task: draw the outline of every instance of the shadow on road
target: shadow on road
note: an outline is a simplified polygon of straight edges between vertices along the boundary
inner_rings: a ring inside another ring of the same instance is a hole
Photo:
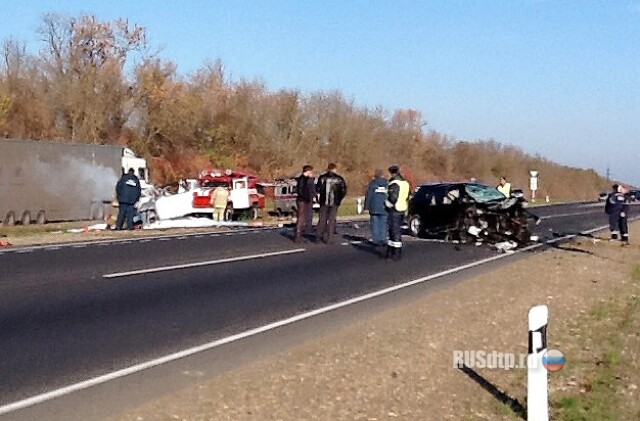
[[[283,230],[279,231],[279,235],[293,242],[295,237],[295,226],[293,229]],[[316,235],[314,234],[308,233],[310,234],[303,234],[302,236],[305,243],[315,243],[316,241]]]
[[[585,254],[592,255],[594,255],[594,253],[590,251],[581,249],[579,248],[569,246],[556,243],[550,243],[549,246],[557,250],[566,251]]]
[[[342,236],[346,241],[351,242],[352,247],[359,251],[365,252],[380,257],[384,257],[384,254],[387,250],[383,247],[373,245],[368,239],[362,236],[346,234]]]
[[[472,369],[463,364],[459,369],[461,371],[474,381],[501,403],[510,407],[512,411],[526,421],[527,415],[526,408],[516,399],[509,396]]]

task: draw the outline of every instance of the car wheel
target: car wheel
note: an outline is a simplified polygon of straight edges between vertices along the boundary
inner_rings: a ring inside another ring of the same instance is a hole
[[[22,215],[21,219],[21,223],[23,226],[27,226],[31,224],[31,215],[29,211],[25,211]]]
[[[233,207],[230,206],[226,208],[224,217],[225,221],[232,221],[234,217],[234,212]]]
[[[105,214],[103,205],[100,203],[95,203],[92,205],[91,214],[91,219],[94,220],[104,220],[104,218]]]
[[[7,226],[11,226],[15,225],[16,220],[15,219],[15,215],[13,211],[11,211],[7,213],[3,221],[3,225]]]
[[[421,233],[422,229],[422,223],[419,215],[412,215],[409,220],[409,229],[412,235],[416,237]]]
[[[39,225],[44,225],[46,222],[46,213],[44,210],[40,210],[37,215],[36,218],[36,223]]]
[[[259,208],[256,206],[252,206],[251,210],[250,215],[253,220],[257,220],[259,218],[260,214]]]

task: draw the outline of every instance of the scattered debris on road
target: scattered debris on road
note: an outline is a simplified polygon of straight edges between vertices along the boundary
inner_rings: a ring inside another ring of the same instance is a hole
[[[66,230],[67,233],[80,233],[92,231],[100,231],[107,230],[108,228],[108,224],[106,223],[99,223],[83,228],[74,228]]]
[[[193,228],[214,227],[225,226],[246,227],[250,225],[248,222],[226,221],[216,221],[212,219],[204,217],[184,217],[186,218],[181,218],[158,220],[143,226],[143,229],[159,229],[182,228]]]

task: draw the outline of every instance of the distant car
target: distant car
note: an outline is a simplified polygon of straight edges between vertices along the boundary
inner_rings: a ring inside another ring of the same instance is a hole
[[[598,201],[601,202],[603,202],[607,200],[608,194],[607,192],[601,192],[598,197]]]
[[[633,202],[637,201],[635,200],[640,200],[640,191],[636,190],[631,190],[629,193],[629,200]]]
[[[525,210],[526,200],[522,197],[506,197],[494,187],[476,183],[465,182],[463,183],[438,183],[419,186],[409,203],[408,216],[408,228],[414,236],[443,236],[448,239],[464,242],[480,240],[498,241],[512,240],[522,244],[530,241],[531,234],[528,228],[528,218],[534,218],[537,223],[540,219]]]

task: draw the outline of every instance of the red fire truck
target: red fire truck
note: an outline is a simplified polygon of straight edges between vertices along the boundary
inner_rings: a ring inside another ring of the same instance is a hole
[[[265,197],[263,189],[257,176],[229,170],[222,172],[214,170],[207,170],[200,173],[199,177],[194,180],[187,180],[186,186],[182,187],[178,194],[159,198],[156,202],[156,214],[161,219],[167,219],[192,215],[212,215],[211,196],[215,188],[220,186],[230,188],[229,202],[225,214],[225,219],[230,221],[244,215],[256,220],[260,215],[260,210],[265,207]]]
[[[194,193],[193,204],[195,209],[207,208],[211,208],[210,202],[212,193],[215,188],[221,186],[226,187],[231,189],[229,203],[227,210],[226,219],[231,220],[241,214],[249,215],[253,220],[259,218],[260,210],[265,207],[265,195],[258,176],[228,170],[223,173],[214,170],[202,171],[196,183],[201,187],[198,194]]]

